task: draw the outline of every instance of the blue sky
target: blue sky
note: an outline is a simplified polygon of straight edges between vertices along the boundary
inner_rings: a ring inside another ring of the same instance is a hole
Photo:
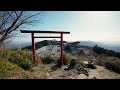
[[[71,33],[67,35],[64,35],[64,40],[69,41],[76,41],[80,40],[85,41],[83,40],[88,41],[88,40],[92,41],[109,42],[120,42],[120,12],[118,11],[45,11],[45,15],[42,20],[44,24],[38,23],[37,26],[31,27],[29,27],[29,29],[38,30],[45,30],[68,31]],[[23,34],[25,35],[24,39],[22,38],[18,39],[21,41],[31,41],[31,36],[28,34]],[[36,41],[38,40],[40,41],[44,39],[36,39]],[[17,38],[16,40],[18,40]]]

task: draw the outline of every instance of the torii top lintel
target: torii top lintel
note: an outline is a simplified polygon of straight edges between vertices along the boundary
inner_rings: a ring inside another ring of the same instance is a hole
[[[42,31],[30,30],[21,30],[21,33],[52,33],[56,34],[54,33],[59,34],[61,33],[66,34],[70,34],[70,32],[60,31],[46,31],[40,30]]]
[[[31,33],[32,39],[32,43],[33,57],[34,62],[36,65],[36,60],[35,55],[36,57],[35,50],[35,43],[34,38],[57,38],[61,38],[61,45],[60,43],[61,47],[61,56],[60,54],[61,60],[61,65],[63,65],[63,34],[70,34],[70,32],[60,31],[41,31],[43,30],[38,31],[34,30],[35,31],[31,30],[21,30],[21,33]],[[49,37],[51,36],[47,37],[35,37],[34,34],[35,33],[46,33],[51,34],[49,33],[57,34],[61,34],[61,36],[59,37]]]

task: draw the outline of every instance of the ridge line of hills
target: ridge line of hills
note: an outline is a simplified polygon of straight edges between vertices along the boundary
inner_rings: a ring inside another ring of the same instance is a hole
[[[112,43],[110,44],[106,44],[101,42],[89,41],[80,41],[80,45],[84,46],[88,46],[93,47],[97,44],[98,46],[104,48],[104,49],[113,50],[116,52],[120,52],[120,45],[118,44]],[[14,42],[15,41],[12,42],[7,44],[7,47],[13,49],[17,47],[23,47],[21,48],[30,47],[31,46],[31,42],[18,42],[20,41]],[[52,40],[45,40],[37,42],[36,43],[37,48],[38,46],[40,43],[40,42],[47,41],[54,41]],[[59,42],[61,41],[56,41]],[[74,42],[76,41],[71,41]],[[66,42],[65,40],[64,42]],[[69,44],[69,41],[68,42]]]
[[[112,56],[120,58],[120,52],[116,52],[113,50],[109,50],[99,46],[97,44],[93,46],[89,46],[81,45],[79,41],[73,42],[69,43],[69,42],[64,41],[64,50],[66,53],[70,53],[73,54],[78,55],[82,53],[83,54],[88,55],[93,52],[97,53],[98,55],[101,54],[105,54],[109,56]],[[35,43],[36,47],[36,50],[40,51],[37,49],[43,48],[41,47],[45,47],[51,45],[60,45],[60,41],[46,40],[43,41]],[[31,45],[29,46],[23,48],[23,49],[27,49],[32,50],[32,46]],[[75,43],[77,42],[77,44]],[[46,50],[45,52],[47,52]]]
[[[101,47],[105,49],[112,50],[116,52],[120,52],[120,47],[116,46],[110,46],[100,42],[88,41],[79,41],[81,46],[84,46],[93,47],[97,44],[100,48]],[[49,43],[53,42],[54,41],[52,40],[45,40],[35,43],[36,47],[36,49],[43,47],[41,46],[51,45]],[[30,49],[31,45],[27,46],[27,45],[23,48],[26,48]],[[57,44],[61,42],[59,41],[55,41],[55,43],[57,43]],[[71,42],[64,41],[64,42],[71,43]],[[54,45],[52,44],[56,45],[54,43],[51,44]],[[75,40],[74,42],[76,42]],[[49,42],[46,42],[47,41]],[[42,45],[42,43],[43,43],[43,44]]]

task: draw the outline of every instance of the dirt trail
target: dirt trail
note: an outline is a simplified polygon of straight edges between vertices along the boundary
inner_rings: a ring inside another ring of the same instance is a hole
[[[70,70],[71,71],[66,71],[59,69],[55,71],[49,73],[49,78],[52,79],[96,79],[94,78],[99,79],[120,79],[120,74],[118,74],[109,70],[105,69],[105,67],[101,66],[97,66],[97,69],[91,69],[89,70],[89,74],[88,78],[87,76],[83,74],[78,75],[78,74],[74,72],[76,71],[72,71]]]
[[[104,66],[97,66],[97,68],[98,69],[94,70],[91,69],[89,73],[90,74],[89,77],[90,78],[96,77],[98,79],[120,79],[120,74],[114,72],[107,69],[106,70]]]
[[[64,71],[66,70],[61,70],[60,68],[54,71],[49,71],[49,70],[45,72],[46,71],[39,71],[39,70],[31,72],[29,71],[24,72],[26,73],[17,73],[19,74],[15,76],[8,79],[96,79],[94,78],[99,79],[120,79],[120,74],[114,72],[109,70],[105,69],[105,67],[101,66],[97,66],[96,65],[97,69],[91,69],[89,70],[89,74],[88,78],[87,76],[83,74],[79,74],[74,70]],[[50,66],[47,67],[50,68]]]

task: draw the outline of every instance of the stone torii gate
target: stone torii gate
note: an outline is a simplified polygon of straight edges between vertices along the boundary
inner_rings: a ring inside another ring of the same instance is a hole
[[[61,65],[63,65],[63,34],[70,34],[70,32],[56,31],[39,31],[33,30],[35,31],[31,30],[21,30],[21,33],[31,33],[32,41],[32,45],[33,59],[35,65],[36,63],[36,58],[35,49],[35,45],[34,38],[61,38],[61,45],[60,43],[61,47],[61,56],[60,54]],[[39,36],[34,36],[34,33],[45,33],[50,34],[51,33],[56,34],[60,34],[60,36],[55,37],[57,36],[52,37],[54,36],[45,36],[39,37],[41,36],[37,37]]]

